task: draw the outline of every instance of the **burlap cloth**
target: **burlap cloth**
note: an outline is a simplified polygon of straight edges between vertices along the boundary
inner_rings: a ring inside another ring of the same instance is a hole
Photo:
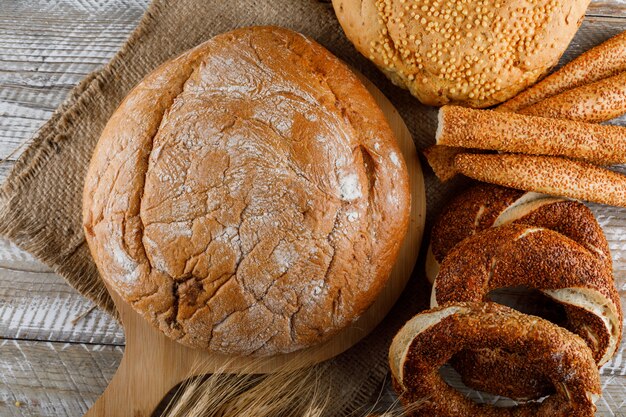
[[[219,33],[243,26],[272,24],[286,27],[310,36],[372,80],[396,106],[408,126],[419,150],[434,141],[436,110],[421,105],[406,92],[395,87],[351,46],[340,28],[330,4],[314,0],[213,0],[155,0],[149,7],[138,27],[110,63],[84,80],[39,132],[28,149],[23,154],[0,192],[0,233],[50,266],[82,294],[95,301],[98,306],[113,314],[114,308],[90,255],[81,227],[81,196],[84,176],[94,147],[107,120],[130,89],[159,64]],[[405,293],[383,323],[366,339],[333,361],[331,369],[334,388],[329,409],[342,416],[369,403],[379,391],[387,373],[387,349],[392,336],[403,323],[420,309],[425,307],[429,291],[424,279],[422,262],[419,262]],[[427,225],[443,199],[459,187],[459,183],[440,185],[425,167],[428,202]]]

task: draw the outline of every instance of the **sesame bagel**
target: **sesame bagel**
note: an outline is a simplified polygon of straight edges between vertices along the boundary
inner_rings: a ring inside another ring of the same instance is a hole
[[[441,105],[453,103],[474,107],[487,107],[507,100],[534,83],[554,66],[572,39],[584,16],[589,0],[473,0],[465,1],[445,0],[438,2],[427,0],[333,0],[334,9],[346,35],[361,53],[372,61],[397,85],[407,89],[422,102],[429,105]]]
[[[447,205],[434,223],[431,234],[431,244],[427,258],[427,276],[430,282],[434,281],[440,264],[451,249],[463,240],[482,230],[510,223],[521,223],[554,230],[572,239],[600,257],[609,271],[613,268],[607,240],[601,228],[590,209],[580,202],[560,197],[554,197],[538,193],[522,191],[489,184],[478,184],[455,198]]]
[[[418,314],[405,324],[395,337],[390,347],[389,358],[393,385],[405,405],[413,412],[409,415],[448,417],[456,416],[497,417],[504,416],[587,417],[593,415],[596,408],[594,404],[601,392],[599,374],[590,350],[577,335],[538,317],[526,315],[504,306],[493,303],[454,303]],[[555,388],[555,393],[540,403],[532,402],[509,408],[499,408],[484,404],[476,404],[445,383],[438,371],[454,354],[465,349],[507,350],[524,358],[520,363],[530,367],[543,369],[547,378]]]
[[[588,344],[598,365],[604,364],[614,355],[621,337],[622,312],[619,297],[610,272],[603,261],[597,255],[564,235],[549,229],[521,224],[509,224],[480,232],[464,240],[452,249],[443,260],[432,290],[431,306],[458,301],[487,301],[492,290],[521,286],[539,291],[560,305],[564,309],[565,318],[561,325],[580,336]],[[522,398],[545,395],[545,392],[535,392],[522,382],[526,380],[509,373],[510,379],[486,373],[481,379],[467,384],[502,395],[506,392],[509,397]],[[501,368],[516,367],[515,358],[503,352],[500,356]],[[459,372],[466,377],[466,369],[458,367]],[[535,375],[532,379],[541,381],[541,376]]]
[[[439,272],[433,285],[431,306],[457,301],[483,301],[489,291],[506,287],[523,286],[539,290],[563,305],[568,316],[566,327],[580,335],[590,346],[597,362],[601,365],[614,355],[620,340],[622,316],[620,300],[612,276],[598,256],[566,236],[552,230],[523,224],[510,224],[485,230],[464,240],[450,251],[441,264]]]

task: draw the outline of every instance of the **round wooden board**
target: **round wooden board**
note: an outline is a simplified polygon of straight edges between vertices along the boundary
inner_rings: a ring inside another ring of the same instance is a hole
[[[408,168],[412,200],[409,230],[400,250],[399,256],[387,285],[372,306],[358,320],[325,343],[292,353],[264,358],[230,357],[184,346],[168,338],[146,321],[113,291],[110,291],[119,313],[125,330],[126,346],[120,366],[106,390],[85,416],[112,417],[149,417],[167,392],[178,383],[194,375],[218,372],[245,373],[266,373],[312,365],[331,358],[343,352],[358,342],[375,328],[389,311],[401,293],[410,277],[416,262],[423,233],[426,209],[426,201],[423,177],[415,146],[410,133],[397,111],[387,99],[369,80],[359,74],[360,78],[379,104],[397,138]]]

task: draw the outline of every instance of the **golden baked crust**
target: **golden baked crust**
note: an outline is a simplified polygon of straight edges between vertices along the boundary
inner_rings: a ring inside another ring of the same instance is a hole
[[[566,197],[621,207],[626,207],[626,175],[585,162],[561,157],[527,155],[521,154],[474,154],[462,153],[455,156],[454,165],[458,172],[476,180],[513,188]]]
[[[434,223],[431,234],[431,249],[437,262],[441,262],[453,247],[465,239],[483,230],[493,227],[497,220],[509,209],[514,208],[519,211],[509,218],[510,222],[535,226],[553,230],[568,237],[597,255],[604,261],[608,270],[612,269],[611,255],[605,235],[590,209],[581,202],[522,191],[490,184],[480,184],[472,187],[454,199],[447,205]]]
[[[444,106],[439,109],[436,137],[436,144],[454,147],[536,155],[544,155],[561,156],[590,162],[600,165],[612,165],[626,163],[626,127],[557,119],[538,116],[488,110],[471,109],[458,106]]]
[[[479,231],[492,227],[500,214],[517,200],[524,195],[523,191],[486,184],[479,184],[467,190],[447,204],[433,225],[431,236],[431,249],[437,262],[442,262],[446,255],[459,243],[466,238],[473,235]]]
[[[455,301],[482,301],[491,290],[516,286],[524,286],[541,290],[550,296],[555,296],[554,291],[569,289],[585,290],[603,298],[606,303],[604,314],[615,319],[610,330],[617,338],[621,333],[621,308],[619,296],[615,287],[612,275],[596,254],[591,252],[574,241],[552,230],[521,224],[510,224],[495,228],[487,229],[464,240],[452,249],[444,259],[434,285],[437,305]],[[609,345],[595,345],[602,340],[601,334],[609,331],[604,325],[598,329],[587,328],[588,335],[582,334],[581,337],[591,339],[590,343],[598,361],[603,357]],[[564,304],[567,312],[569,304]],[[569,321],[576,317],[568,317]]]
[[[405,324],[395,337],[390,348],[389,359],[393,384],[403,403],[409,406],[410,416],[466,416],[487,417],[506,416],[585,417],[593,415],[596,408],[594,404],[601,392],[599,374],[589,349],[579,337],[560,327],[540,318],[523,314],[504,306],[493,303],[453,303],[418,314]],[[455,353],[465,349],[487,349],[492,351],[502,349],[523,357],[522,366],[543,369],[547,377],[556,389],[556,394],[550,396],[541,403],[532,402],[510,408],[499,408],[484,404],[478,405],[448,385],[437,372]]]
[[[531,85],[557,63],[559,58],[573,37],[584,16],[589,0],[470,0],[466,1],[446,0],[435,2],[428,0],[332,0],[338,18],[347,36],[361,53],[371,60],[396,84],[407,89],[422,102],[429,105],[440,105],[455,103],[473,107],[487,107],[504,101]]]
[[[607,40],[583,53],[543,80],[497,108],[500,111],[516,112],[527,107],[566,91],[590,84],[626,71],[626,32],[621,32]]]
[[[518,114],[541,116],[541,117],[574,120],[591,123],[601,123],[620,116],[626,113],[626,71],[616,75],[588,84],[583,85],[550,97],[517,111]]]
[[[107,125],[96,148],[86,180],[83,205],[84,227],[89,245],[104,280],[144,316],[168,336],[190,346],[228,354],[265,355],[291,351],[325,341],[363,313],[375,299],[386,282],[407,229],[410,201],[407,171],[391,130],[371,95],[347,67],[317,43],[295,32],[275,27],[251,27],[222,34],[168,62],[146,77],[125,99]]]

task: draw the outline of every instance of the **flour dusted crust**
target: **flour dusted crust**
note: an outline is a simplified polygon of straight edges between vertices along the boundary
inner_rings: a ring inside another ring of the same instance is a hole
[[[293,351],[325,341],[365,312],[386,283],[407,228],[410,200],[406,167],[392,132],[372,97],[349,69],[320,45],[295,32],[275,27],[251,27],[222,34],[160,66],[133,89],[109,121],[96,148],[86,180],[84,192],[84,228],[89,245],[102,277],[140,313],[168,336],[190,346],[227,354],[264,355]]]
[[[487,107],[506,100],[532,84],[554,66],[572,39],[584,16],[589,0],[470,0],[466,1],[448,0],[332,0],[338,18],[347,36],[364,56],[368,57],[396,84],[407,89],[423,103],[431,105],[454,103],[475,107]]]

